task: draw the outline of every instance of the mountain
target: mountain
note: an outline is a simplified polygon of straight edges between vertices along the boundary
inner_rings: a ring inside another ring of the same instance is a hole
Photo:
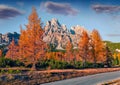
[[[66,29],[66,25],[61,25],[58,21],[58,20],[54,18],[50,21],[47,21],[46,26],[44,28],[45,33],[44,33],[43,37],[43,41],[48,42],[46,43],[54,45],[56,49],[64,49],[62,48],[66,45],[67,41],[71,40],[70,39],[69,32],[67,28]]]
[[[12,40],[13,38],[16,44],[17,43],[19,39],[20,34],[19,34],[16,32],[13,33],[9,33],[3,34],[0,33],[0,45],[6,45],[10,44],[10,43]]]
[[[46,22],[46,24],[44,28],[43,41],[44,41],[48,44],[52,45],[55,49],[64,50],[66,45],[68,41],[72,41],[71,42],[75,48],[77,47],[79,40],[80,42],[80,37],[82,36],[82,32],[85,30],[87,31],[84,27],[77,25],[78,26],[74,26],[69,29],[65,26],[67,25],[61,24],[60,24],[58,20],[54,18],[51,20]],[[9,45],[9,44],[12,40],[13,38],[17,44],[17,42],[18,42],[20,34],[19,34],[15,32],[13,33],[0,34],[0,45]]]
[[[82,34],[83,30],[85,30],[85,28],[78,25],[73,27],[72,26],[70,30],[67,29],[66,25],[62,24],[62,25],[59,23],[57,19],[53,18],[51,21],[47,21],[47,22],[44,28],[45,33],[44,33],[43,37],[43,41],[47,42],[46,43],[54,45],[56,49],[64,49],[68,41],[71,41],[74,47],[76,47],[79,41]]]

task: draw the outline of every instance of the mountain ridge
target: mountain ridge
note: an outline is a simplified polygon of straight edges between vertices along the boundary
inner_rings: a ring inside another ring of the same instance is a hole
[[[76,26],[72,26],[71,29],[69,29],[65,26],[67,25],[61,24],[60,24],[58,20],[54,18],[52,20],[48,21],[47,22],[44,28],[45,33],[44,33],[43,37],[43,41],[47,42],[49,44],[53,44],[56,48],[57,49],[64,49],[66,44],[67,44],[68,41],[72,41],[71,42],[75,48],[77,46],[83,31],[86,30],[86,29],[78,25]]]
[[[88,30],[87,30],[83,27],[78,25],[77,26],[73,26],[69,29],[67,28],[65,24],[60,24],[58,20],[55,18],[50,19],[52,20],[47,21],[44,27],[43,41],[47,43],[48,44],[50,44],[54,46],[54,48],[61,50],[64,50],[67,43],[69,40],[73,45],[73,47],[77,47],[79,42],[82,35],[83,30],[84,31],[87,31],[89,33]],[[0,42],[1,46],[3,44],[8,45],[12,40],[13,39],[16,41],[14,42],[18,42],[20,34],[19,34],[15,32],[14,33],[0,34]]]

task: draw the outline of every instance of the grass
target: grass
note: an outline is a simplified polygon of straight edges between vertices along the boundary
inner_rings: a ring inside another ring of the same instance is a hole
[[[120,78],[118,79],[106,82],[100,85],[120,85]]]
[[[120,42],[116,43],[109,41],[104,41],[113,53],[116,49],[120,49]]]
[[[19,84],[26,85],[30,84],[31,85],[35,85],[44,83],[56,81],[61,80],[67,79],[71,78],[84,76],[89,75],[100,73],[107,72],[116,71],[120,70],[120,68],[95,68],[97,69],[93,68],[89,69],[91,68],[87,69],[69,69],[61,70],[57,69],[51,70],[35,71],[28,71],[21,74],[4,74],[0,76],[0,84],[5,85],[9,83],[9,85]]]
[[[7,74],[16,74],[28,71],[30,71],[30,68],[25,68],[21,67],[23,68],[19,67],[14,67],[10,68],[0,68],[0,75]]]

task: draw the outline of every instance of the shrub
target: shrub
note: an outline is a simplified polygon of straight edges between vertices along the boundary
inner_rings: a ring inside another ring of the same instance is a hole
[[[7,59],[3,57],[1,58],[0,59],[0,67],[7,67],[5,66],[9,67],[11,62],[11,60],[9,59]]]
[[[62,69],[73,68],[74,66],[67,62],[63,61],[51,60],[50,59],[48,63],[52,70],[53,69]]]
[[[0,72],[2,74],[6,72],[4,69],[1,69]]]
[[[16,61],[12,61],[14,62],[14,66],[25,66],[24,63],[19,61],[20,60],[14,60]]]
[[[80,61],[75,61],[73,67],[74,65],[74,68],[78,69],[82,68],[82,62]]]
[[[104,63],[97,63],[96,66],[98,68],[103,68],[104,67]]]
[[[55,60],[51,59],[51,60],[42,61],[37,63],[36,66],[38,68],[42,68],[47,69],[48,67],[52,69],[60,69],[73,68],[74,66],[67,62]]]
[[[11,69],[7,71],[7,73],[12,74],[22,73],[21,72],[20,70],[13,70]]]
[[[3,57],[1,57],[0,60],[0,67],[3,67],[1,68],[6,67],[14,67],[19,66],[23,66],[25,65],[21,62],[17,60],[13,60]]]
[[[93,68],[94,66],[94,64],[89,62],[86,62],[85,67],[86,68]]]
[[[49,61],[48,60],[46,61],[39,61],[36,65],[37,68],[47,68],[49,65]]]
[[[119,65],[120,63],[119,59],[118,58],[117,56],[113,61],[113,65]]]

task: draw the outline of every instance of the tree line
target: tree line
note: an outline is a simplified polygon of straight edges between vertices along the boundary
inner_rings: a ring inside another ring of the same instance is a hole
[[[90,34],[90,36],[86,30],[83,30],[81,37],[79,41],[78,46],[76,49],[73,49],[73,43],[72,45],[71,41],[68,41],[65,48],[65,51],[61,51],[55,52],[51,51],[51,46],[44,42],[43,40],[43,36],[44,30],[42,27],[41,21],[39,18],[35,8],[32,8],[32,13],[29,15],[28,20],[28,24],[26,25],[26,29],[22,29],[22,27],[20,27],[21,33],[20,38],[17,44],[14,42],[14,38],[8,47],[8,50],[5,56],[7,58],[9,58],[13,60],[19,60],[25,63],[26,65],[31,64],[32,64],[32,70],[35,70],[36,68],[36,63],[39,61],[45,61],[53,59],[53,60],[66,62],[68,63],[72,62],[81,61],[82,62],[82,66],[85,67],[88,61],[94,64],[94,67],[96,67],[97,63],[101,63],[105,64],[109,66],[111,66],[112,60],[112,54],[108,47],[103,42],[101,37],[98,31],[95,28]],[[0,50],[0,54],[2,53]]]

